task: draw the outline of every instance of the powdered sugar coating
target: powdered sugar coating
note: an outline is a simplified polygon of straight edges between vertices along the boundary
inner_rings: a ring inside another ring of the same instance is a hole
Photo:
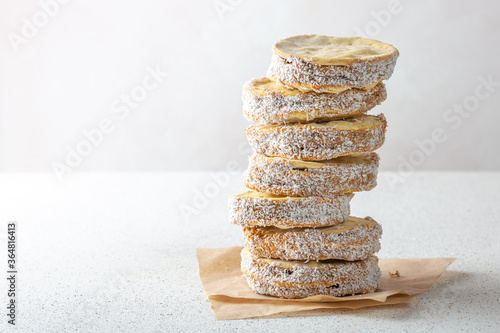
[[[250,87],[254,82],[255,79],[246,83],[243,90],[243,113],[248,120],[259,123],[276,124],[283,124],[295,122],[302,122],[321,121],[358,115],[366,112],[385,100],[387,96],[385,86],[382,82],[378,84],[373,88],[368,90],[353,88],[339,93],[319,93],[313,92],[288,95],[281,94],[277,91],[271,91],[265,95],[255,94]]]
[[[326,295],[337,296],[374,291],[380,285],[381,275],[378,265],[378,258],[373,256],[361,261],[329,261],[316,263],[312,266],[291,261],[287,262],[276,260],[264,259],[253,256],[244,249],[242,253],[241,269],[252,289],[258,293],[287,298],[299,298],[317,295]]]
[[[245,244],[248,251],[257,257],[270,258],[276,258],[284,260],[319,260],[334,259],[351,261],[367,259],[380,249],[380,244],[379,240],[382,234],[382,227],[372,219],[368,217],[364,219],[350,217],[348,221],[333,227],[311,228],[296,228],[283,230],[272,227],[247,227],[243,229]]]
[[[269,157],[258,154],[250,155],[249,166],[243,176],[243,181],[248,188],[261,192],[289,196],[325,196],[369,190],[376,186],[376,181],[378,170],[379,158],[376,153],[368,153],[355,156],[340,157],[329,161],[319,162],[306,162],[276,157]]]
[[[346,221],[349,216],[350,210],[350,204],[353,194],[346,194],[334,195],[326,197],[286,197],[282,200],[277,200],[263,196],[258,197],[254,196],[244,196],[245,192],[243,194],[231,196],[229,202],[229,216],[230,222],[244,227],[253,226],[274,226],[280,228],[315,227],[332,226]]]
[[[303,91],[329,92],[340,87],[357,88],[361,88],[382,80],[390,79],[397,60],[398,54],[394,54],[386,58],[371,62],[371,61],[355,63],[349,66],[327,65],[320,65],[309,62],[305,59],[291,56],[284,59],[274,54],[266,76],[287,87],[298,89]]]
[[[326,160],[355,153],[361,153],[373,151],[381,147],[384,142],[387,123],[383,114],[376,116],[362,116],[339,121],[333,121],[325,124],[333,124],[340,122],[354,121],[358,119],[376,119],[374,124],[363,126],[356,126],[356,122],[350,127],[338,128],[334,126],[326,126],[321,123],[282,125],[253,125],[247,128],[246,132],[249,143],[256,152],[268,156],[290,158],[311,161],[317,161]]]

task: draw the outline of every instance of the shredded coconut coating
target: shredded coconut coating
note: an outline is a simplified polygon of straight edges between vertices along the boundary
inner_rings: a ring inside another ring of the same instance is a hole
[[[349,66],[331,65],[320,65],[309,62],[301,58],[290,56],[285,59],[275,54],[274,54],[266,76],[289,88],[294,88],[303,91],[330,92],[342,87],[353,88],[361,88],[382,80],[390,79],[397,60],[398,54],[394,54],[386,58],[371,62],[363,62],[355,63]]]
[[[257,293],[287,298],[300,298],[318,295],[342,296],[351,294],[371,292],[380,286],[381,274],[378,265],[378,258],[373,256],[361,261],[323,261],[304,264],[300,262],[275,260],[259,258],[250,254],[244,249],[242,253],[241,269],[252,289]]]
[[[319,295],[324,295],[337,297],[374,292],[380,286],[380,271],[376,272],[374,272],[366,276],[355,281],[348,281],[341,283],[333,284],[327,287],[318,287],[293,289],[289,288],[276,286],[247,276],[246,279],[251,289],[258,294],[273,296],[288,299],[293,299],[304,298]]]
[[[289,95],[284,95],[277,91],[271,91],[263,96],[255,93],[248,87],[254,83],[252,81],[247,82],[243,90],[243,112],[246,118],[250,121],[258,123],[273,124],[283,124],[297,122],[302,122],[323,121],[354,116],[364,113],[383,102],[387,96],[385,86],[382,82],[378,84],[373,88],[368,90],[353,88],[339,93],[331,93],[301,92],[297,94]]]
[[[276,157],[269,157],[258,154],[250,155],[249,166],[243,176],[243,181],[248,188],[261,192],[287,196],[329,196],[337,194],[349,193],[369,190],[376,186],[376,180],[378,171],[379,159],[377,153],[366,153],[353,156],[348,156],[322,162],[306,162]]]
[[[348,219],[350,211],[350,201],[354,195],[349,193],[324,197],[280,197],[280,201],[273,197],[259,196],[251,196],[253,191],[231,196],[229,200],[229,218],[231,223],[239,225],[243,227],[258,226],[263,227],[272,226],[284,229],[302,227],[319,227],[330,226],[342,223]]]
[[[348,221],[333,227],[311,228],[296,228],[284,230],[271,227],[245,227],[243,231],[246,247],[249,252],[258,257],[288,260],[319,260],[334,259],[352,261],[367,259],[380,249],[380,238],[382,234],[382,226],[369,217],[363,219],[351,217]]]
[[[374,151],[383,145],[387,123],[384,114],[376,116],[363,116],[323,123],[279,125],[253,125],[247,128],[246,132],[249,143],[256,152],[268,156],[289,158],[310,161],[318,161],[331,159],[341,156]],[[356,119],[376,119],[372,125],[357,126]],[[335,127],[327,125],[338,123],[348,123],[352,120],[352,126]]]

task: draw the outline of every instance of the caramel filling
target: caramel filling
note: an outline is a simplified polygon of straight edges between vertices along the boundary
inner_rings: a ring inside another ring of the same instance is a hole
[[[313,127],[322,128],[327,127],[340,130],[357,130],[365,128],[370,128],[378,126],[383,126],[385,119],[381,116],[364,115],[345,119],[334,120],[327,122],[316,123],[300,124],[291,124],[286,126],[291,128],[298,127]],[[283,127],[283,125],[255,125],[252,127],[260,131],[264,131],[275,128],[279,127]]]
[[[244,88],[250,91],[253,95],[264,96],[269,95],[275,93],[277,93],[283,96],[294,96],[302,94],[309,93],[296,89],[289,89],[283,86],[278,84],[267,77],[262,78],[254,79],[250,81],[249,85]],[[339,93],[347,90],[351,88],[345,87],[337,87],[335,88],[329,88],[329,93]],[[375,87],[375,86],[382,81],[378,81],[364,87],[357,89],[369,90]]]
[[[266,193],[264,193],[256,191],[246,191],[248,192],[241,193],[236,195],[236,197],[249,198],[263,198],[271,200],[279,201],[294,200],[303,200],[307,198],[305,197],[294,197],[282,196]]]
[[[272,160],[283,160],[287,161],[292,164],[294,168],[299,169],[319,169],[326,165],[341,164],[366,164],[370,163],[370,155],[368,155],[362,153],[358,154],[354,154],[340,157],[328,160],[320,161],[306,161],[291,159],[287,159],[276,157],[270,157],[263,155],[259,155],[265,158]]]

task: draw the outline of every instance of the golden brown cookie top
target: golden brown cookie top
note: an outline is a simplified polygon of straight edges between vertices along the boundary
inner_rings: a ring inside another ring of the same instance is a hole
[[[352,216],[350,216],[347,221],[336,225],[317,228],[313,229],[325,234],[337,234],[344,233],[351,230],[358,228],[372,228],[377,227],[378,223],[370,217],[361,218]],[[266,227],[260,227],[258,232],[265,233],[269,233],[271,234],[295,232],[298,233],[308,233],[310,229],[306,228],[298,228],[284,229],[271,226]]]
[[[333,65],[348,66],[356,63],[367,62],[374,62],[399,55],[398,50],[391,45],[375,40],[358,37],[337,37],[318,35],[299,35],[280,40],[273,45],[273,52],[282,58],[295,57],[319,65]]]

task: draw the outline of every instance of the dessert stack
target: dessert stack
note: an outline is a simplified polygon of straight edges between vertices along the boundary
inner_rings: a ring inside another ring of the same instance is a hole
[[[288,298],[299,298],[317,295],[340,296],[374,291],[380,284],[381,274],[375,254],[380,248],[381,226],[370,217],[360,218],[350,216],[350,201],[356,192],[370,190],[376,186],[379,158],[375,152],[384,142],[387,122],[384,115],[365,115],[368,111],[385,100],[386,92],[382,81],[391,77],[398,55],[397,49],[379,41],[356,37],[345,38],[316,35],[301,35],[280,40],[273,45],[273,58],[266,77],[254,79],[245,84],[243,94],[244,117],[255,124],[246,129],[247,138],[255,152],[249,159],[250,164],[242,179],[250,191],[232,196],[229,203],[230,221],[243,227],[245,246],[241,254],[241,269],[251,287],[256,293]]]

